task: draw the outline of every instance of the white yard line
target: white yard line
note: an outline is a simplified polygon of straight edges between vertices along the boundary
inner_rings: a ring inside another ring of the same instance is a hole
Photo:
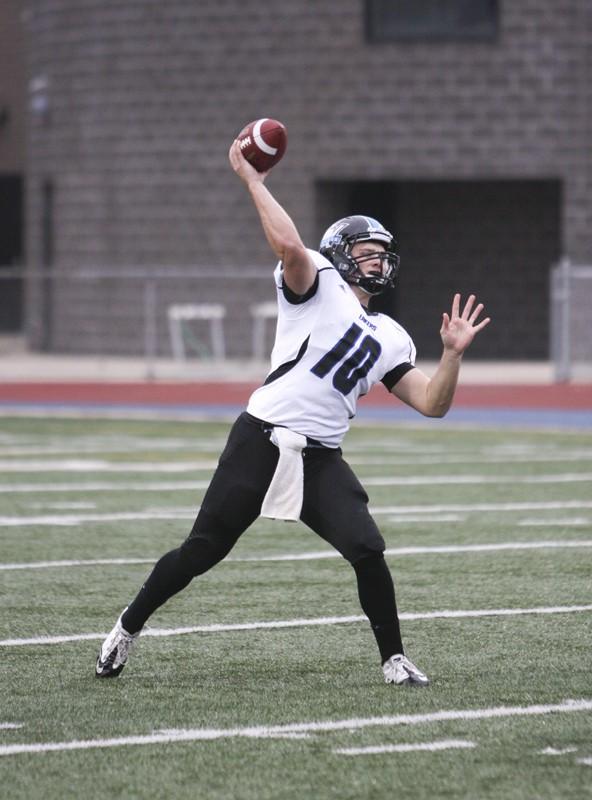
[[[89,471],[113,468],[114,471],[134,471],[136,466],[143,472],[154,466],[159,471],[166,470],[168,464],[175,465],[172,471],[183,471],[185,467],[207,468],[211,465],[215,466],[218,460],[173,462],[166,461],[150,462],[120,462],[110,459],[99,459],[95,457],[104,454],[109,456],[134,453],[141,457],[142,453],[158,451],[168,454],[172,452],[193,454],[203,452],[215,454],[222,450],[224,442],[211,446],[197,446],[193,443],[164,448],[159,442],[144,447],[115,445],[99,447],[35,448],[0,448],[0,471],[70,471],[74,470]],[[351,466],[397,466],[403,463],[407,466],[465,464],[489,465],[515,463],[543,463],[585,461],[592,461],[592,449],[583,451],[569,451],[561,452],[502,455],[488,454],[480,456],[472,452],[441,455],[427,451],[424,455],[402,451],[392,450],[387,453],[377,455],[374,451],[369,456],[343,454]]]
[[[190,480],[192,481],[113,482],[101,481],[69,483],[30,483],[0,484],[0,494],[6,494],[23,493],[27,494],[52,493],[123,492],[154,492],[193,491],[207,488],[210,481],[204,481]]]
[[[536,484],[592,482],[592,473],[558,473],[556,474],[532,475],[513,475],[509,474],[499,475],[459,474],[410,476],[378,476],[370,477],[358,476],[365,486],[380,486],[439,485],[458,484],[467,485],[498,484]]]
[[[464,740],[442,740],[424,743],[416,743],[396,744],[350,748],[338,748],[333,750],[333,753],[342,755],[353,756],[392,753],[403,753],[421,751],[427,751],[432,752],[451,749],[471,749],[476,747],[475,742]]]
[[[452,545],[414,546],[394,548],[388,548],[383,552],[387,556],[470,553],[523,550],[574,548],[587,548],[592,547],[592,540],[566,540],[560,541],[542,540],[544,541],[522,542],[491,543],[470,545]],[[229,557],[226,561],[241,562],[273,562],[328,559],[335,558],[341,558],[340,553],[332,551],[323,551],[293,554],[283,554],[254,557]]]
[[[0,571],[8,571],[34,569],[83,567],[90,566],[113,566],[143,564],[155,564],[157,557],[151,558],[126,558],[94,559],[64,560],[29,562],[11,563],[0,564]]]
[[[578,509],[592,509],[592,501],[584,500],[561,501],[457,504],[376,506],[370,508],[370,512],[375,515],[390,515],[394,522],[430,521],[411,517],[407,515],[422,515],[470,513],[474,512],[535,511]],[[194,519],[199,509],[197,504],[193,509],[151,509],[147,511],[129,512],[115,512],[100,514],[13,516],[0,516],[0,527],[24,527],[32,525],[78,525],[88,522],[100,523],[117,521],[117,522],[141,520]],[[189,489],[206,488],[206,484],[195,482],[182,485],[156,484],[149,489],[122,485],[117,486],[117,491],[171,491],[182,488]],[[106,491],[106,487],[89,484],[70,489],[67,491]],[[40,490],[31,485],[26,490],[34,493],[49,491],[53,492],[62,491],[60,486],[45,487]]]
[[[267,630],[291,628],[324,626],[367,622],[367,618],[362,615],[265,621],[226,624],[218,623],[196,626],[163,629],[157,628],[145,628],[141,637],[167,637],[200,633],[212,633],[257,630]],[[592,605],[574,605],[572,606],[556,606],[525,608],[487,609],[471,610],[443,610],[416,613],[410,612],[398,614],[401,620],[412,621],[420,620],[477,618],[497,616],[546,615],[556,614],[588,612],[592,611]],[[27,638],[19,638],[0,640],[0,647],[8,647],[38,645],[49,645],[88,640],[102,640],[106,638],[107,632],[95,633],[60,635],[45,635]]]
[[[0,527],[22,527],[47,525],[52,526],[77,526],[88,522],[95,523],[154,520],[194,520],[199,510],[199,506],[188,508],[155,508],[132,512],[109,512],[88,514],[62,515],[0,516]],[[433,521],[442,522],[457,522],[463,519],[460,515],[438,515],[437,520],[425,515],[406,516],[396,520],[405,524],[420,523]],[[56,511],[60,504],[56,504]],[[91,507],[97,507],[91,503]],[[82,504],[78,504],[81,509]]]
[[[396,556],[442,554],[471,553],[524,550],[586,548],[592,547],[592,540],[541,540],[543,541],[491,543],[470,545],[411,546],[385,549],[385,556]],[[0,571],[91,566],[150,564],[155,563],[157,556],[146,558],[122,558],[76,559],[32,562],[0,563]],[[231,563],[256,563],[306,561],[333,559],[340,559],[342,555],[333,550],[256,556],[235,557],[231,556],[224,560]]]
[[[557,749],[553,747],[547,747],[539,751],[539,754],[544,755],[550,755],[552,756],[570,754],[576,752],[578,748],[570,746],[561,749]]]
[[[109,512],[89,514],[66,515],[0,516],[0,527],[22,527],[48,525],[53,526],[77,526],[88,522],[99,523],[151,520],[193,520],[196,516],[200,506],[193,508],[155,508],[134,512]],[[414,516],[406,516],[396,521],[407,524],[418,523],[433,521],[429,515],[416,515]],[[459,522],[464,518],[457,514],[438,515],[437,522]],[[85,508],[85,504],[56,504],[49,505],[57,510],[60,506],[64,509],[70,507]],[[87,504],[92,508],[96,508],[96,504]]]
[[[302,722],[271,726],[254,726],[217,729],[199,728],[129,736],[55,742],[20,743],[0,746],[0,756],[14,755],[28,753],[55,752],[183,742],[210,741],[226,739],[248,738],[253,739],[272,738],[278,735],[310,733],[328,733],[379,727],[410,726],[452,721],[470,721],[544,715],[559,713],[572,713],[592,710],[592,700],[582,699],[567,699],[555,704],[523,706],[504,706],[476,709],[443,710],[430,713]]]
[[[219,452],[224,446],[228,437],[223,435],[210,437],[196,436],[195,431],[188,428],[189,435],[185,438],[173,437],[155,437],[111,434],[88,436],[47,436],[42,439],[38,436],[32,437],[27,434],[0,435],[0,457],[11,456],[31,456],[129,452],[132,448],[139,452],[148,452],[156,450],[184,450],[202,452]],[[370,444],[353,441],[348,441],[347,453],[367,452],[371,455],[384,451],[385,456],[426,454],[461,455],[466,452],[469,457],[477,453],[487,454],[506,451],[497,446],[467,450],[451,448],[447,445],[428,444],[424,445],[412,440],[405,441],[398,437],[395,442],[378,441]],[[518,451],[514,447],[510,454],[541,453],[541,447],[527,445]],[[570,446],[566,448],[566,452],[584,452],[592,453],[590,449]],[[556,452],[556,448],[552,447],[548,452]]]
[[[460,514],[438,514],[436,520],[430,511],[423,514],[406,515],[396,520],[399,522],[409,523],[442,522],[465,522],[465,516]]]
[[[283,733],[277,732],[271,732],[267,734],[263,733],[257,738],[293,739],[306,739],[311,738],[311,734],[304,732],[287,732]],[[153,733],[158,735],[159,734],[170,735],[173,739],[180,733],[184,732],[185,729],[172,728],[174,729],[162,729],[154,730]]]
[[[544,484],[592,482],[592,473],[580,472],[534,475],[505,475],[468,474],[385,476],[359,476],[364,485],[374,486],[484,485],[495,484]],[[16,463],[14,467],[9,468],[0,464],[0,472],[47,472],[70,471],[81,473],[89,472],[166,474],[201,471],[214,471],[217,462],[198,462],[126,464],[108,464],[104,462],[89,462],[71,461],[57,466],[51,462],[42,462],[45,466],[25,469]],[[56,483],[0,484],[0,493],[25,492],[36,492],[125,491],[179,491],[208,488],[209,480],[163,482],[120,482]]]
[[[22,527],[47,525],[52,526],[77,526],[86,523],[95,523],[162,520],[195,520],[196,510],[179,512],[173,510],[169,511],[165,510],[161,511],[153,510],[141,512],[116,512],[100,514],[54,515],[0,517],[0,527]]]
[[[447,456],[431,455],[419,456],[407,453],[399,453],[395,452],[377,456],[358,456],[348,457],[347,453],[343,454],[351,466],[395,466],[403,463],[407,466],[416,465],[481,464],[479,465],[518,463],[541,463],[587,461],[592,460],[592,450],[569,452],[564,453],[555,451],[551,453],[532,453],[528,455],[492,455],[476,456],[473,452]]]
[[[213,472],[217,465],[217,461],[190,462],[112,462],[97,460],[72,459],[68,460],[15,461],[17,460],[0,461],[0,473],[54,473],[58,472],[132,474],[173,474],[199,472]],[[592,482],[592,472],[571,472],[535,475],[489,474],[402,475],[370,476],[358,475],[365,486],[398,486],[450,485],[526,484],[569,483]],[[194,486],[201,482],[196,481]]]
[[[35,472],[74,472],[78,473],[93,472],[126,473],[175,473],[201,471],[213,471],[217,465],[217,460],[176,462],[168,461],[150,462],[146,461],[130,462],[122,462],[93,459],[70,459],[44,460],[0,460],[0,472],[6,473]]]
[[[369,511],[373,514],[382,514],[393,515],[419,513],[455,513],[533,511],[562,510],[571,509],[587,509],[592,508],[592,500],[551,500],[545,501],[483,503],[459,504],[455,503],[439,504],[407,505],[371,506]]]
[[[0,722],[0,730],[14,730],[23,728],[25,726],[21,723],[16,723]]]
[[[139,454],[147,452],[161,451],[166,453],[178,451],[189,452],[208,452],[217,453],[223,449],[226,440],[222,438],[209,440],[200,438],[196,439],[191,437],[176,440],[156,438],[152,439],[129,439],[124,436],[115,438],[106,436],[102,437],[77,439],[73,437],[63,440],[50,440],[45,446],[32,442],[23,444],[21,439],[14,438],[11,443],[7,441],[4,445],[0,444],[0,458],[17,457],[72,456],[109,454],[110,455],[134,452]]]
[[[92,481],[71,483],[67,482],[4,483],[0,484],[0,494],[28,493],[83,492],[129,492],[192,491],[208,488],[210,481],[211,480],[155,481]],[[592,473],[559,473],[555,474],[528,476],[515,476],[507,475],[499,476],[477,475],[388,476],[360,477],[361,482],[369,486],[395,486],[443,484],[494,484],[517,483],[535,484],[592,482]],[[152,474],[164,470],[146,470]],[[417,510],[424,511],[422,507],[413,507]]]
[[[516,523],[520,526],[544,526],[548,527],[583,526],[592,525],[592,521],[588,518],[584,517],[575,517],[571,518],[559,518],[553,519],[531,518],[520,520]]]
[[[75,501],[71,502],[65,501],[49,502],[38,502],[30,503],[29,505],[31,509],[71,510],[92,510],[97,508],[97,504],[93,502],[87,502],[83,501],[77,502]]]

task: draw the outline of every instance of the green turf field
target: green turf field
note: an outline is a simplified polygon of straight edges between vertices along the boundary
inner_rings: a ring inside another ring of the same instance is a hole
[[[187,534],[229,427],[222,423],[0,418],[1,631],[0,785],[6,798],[189,798],[255,800],[404,798],[543,799],[592,797],[592,433],[454,429],[449,427],[355,426],[346,440],[345,455],[369,490],[370,504],[387,542],[387,559],[394,573],[407,653],[432,680],[427,690],[384,685],[372,634],[360,614],[352,569],[303,525],[260,520],[245,534],[229,558],[158,611],[118,680],[96,681],[93,664],[100,643],[157,558]]]

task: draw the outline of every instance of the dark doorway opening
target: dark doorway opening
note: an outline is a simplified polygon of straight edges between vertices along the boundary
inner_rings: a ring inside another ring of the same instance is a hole
[[[21,175],[5,174],[0,176],[0,332],[11,333],[20,331],[22,327],[23,281],[20,271],[23,263],[24,224],[23,219],[23,181]]]
[[[549,270],[559,260],[561,249],[561,183],[555,180],[465,180],[416,181],[324,181],[317,184],[317,215],[319,235],[337,218],[355,213],[364,213],[376,217],[396,236],[401,262],[401,272],[395,289],[374,300],[373,307],[392,316],[409,331],[415,341],[420,359],[437,359],[441,352],[439,332],[442,312],[449,310],[453,294],[457,291],[466,296],[473,291],[485,304],[493,322],[486,335],[477,339],[471,350],[471,358],[495,360],[545,359],[549,357]]]

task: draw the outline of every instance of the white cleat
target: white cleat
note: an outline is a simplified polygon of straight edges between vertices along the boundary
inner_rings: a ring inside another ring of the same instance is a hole
[[[401,654],[392,655],[384,664],[383,669],[386,684],[406,685],[427,686],[429,683],[427,676],[420,671],[407,657]]]
[[[97,658],[95,671],[96,677],[105,678],[118,676],[127,662],[129,653],[135,641],[139,637],[139,632],[133,635],[127,632],[121,625],[121,615],[114,627],[105,640]]]

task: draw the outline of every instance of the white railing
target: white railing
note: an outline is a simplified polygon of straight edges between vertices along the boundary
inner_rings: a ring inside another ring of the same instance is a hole
[[[272,265],[268,268],[248,267],[241,270],[160,268],[149,271],[140,269],[88,269],[69,272],[63,269],[22,271],[19,276],[25,286],[24,330],[29,346],[35,351],[69,354],[135,355],[144,358],[148,374],[154,359],[164,357],[210,359],[252,359],[268,357],[273,339],[273,325],[268,323],[262,331],[260,314],[253,312],[254,303],[266,309],[269,303],[275,303],[275,292]],[[0,293],[4,281],[0,273]],[[264,317],[272,322],[267,310]]]
[[[566,257],[551,271],[550,282],[550,353],[554,368],[554,379],[559,382],[567,382],[584,375],[588,378],[592,370],[592,266],[575,266]]]
[[[26,298],[23,314],[26,337],[31,350],[73,354],[135,355],[144,358],[147,375],[152,372],[152,363],[159,357],[210,359],[267,359],[271,348],[275,324],[275,291],[273,283],[273,267],[249,267],[241,270],[163,267],[149,271],[138,269],[91,269],[70,272],[60,269],[43,271],[0,269],[0,293],[6,280],[22,279]],[[592,266],[577,266],[564,258],[550,273],[550,327],[549,356],[554,368],[554,380],[561,382],[592,378]]]

